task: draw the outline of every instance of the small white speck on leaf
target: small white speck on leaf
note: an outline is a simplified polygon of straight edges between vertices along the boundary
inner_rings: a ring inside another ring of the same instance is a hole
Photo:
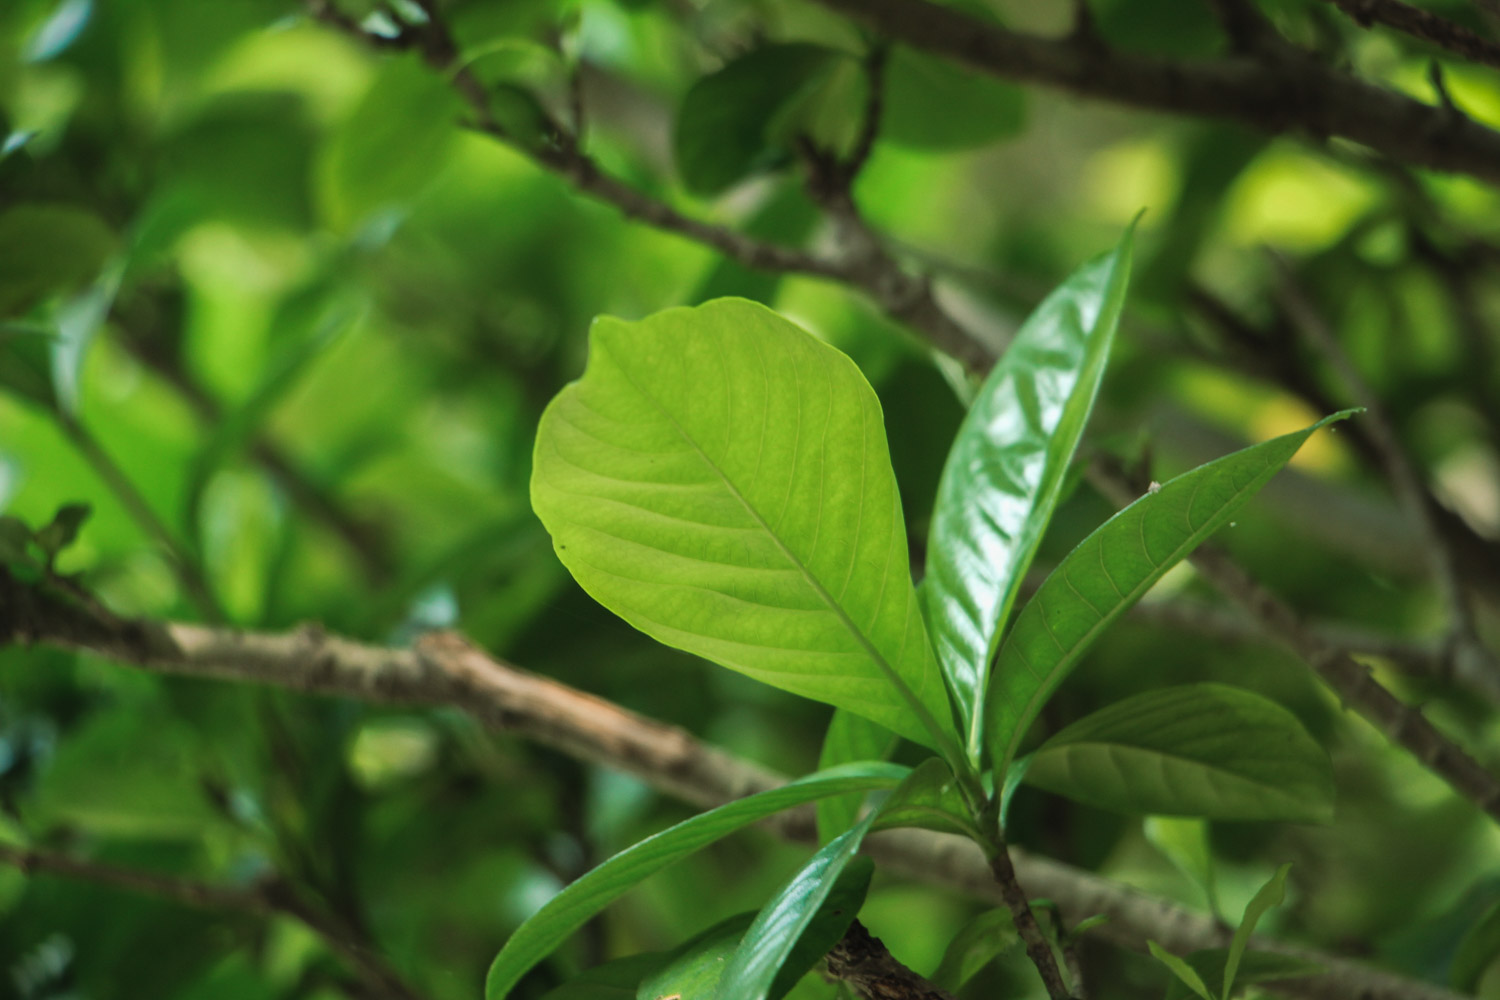
[[[1162,487],[1160,483],[1154,480],[1149,484],[1147,492],[1153,495],[1159,493]]]

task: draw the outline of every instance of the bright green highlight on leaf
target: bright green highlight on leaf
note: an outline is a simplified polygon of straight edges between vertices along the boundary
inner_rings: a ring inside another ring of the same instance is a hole
[[[960,716],[969,760],[978,763],[982,748],[985,687],[1002,629],[1059,498],[1064,479],[1100,386],[1125,297],[1131,262],[1132,233],[1128,230],[1116,248],[1079,268],[1033,312],[988,377],[967,414],[949,454],[939,485],[929,536],[926,571],[921,597],[925,619]]]
[[[1342,411],[1304,429],[1236,452],[1183,474],[1126,507],[1080,543],[1050,575],[1017,618],[1000,649],[987,700],[988,725],[998,772],[1004,773],[1043,704],[1107,627],[1145,594],[1156,581],[1225,523],[1287,462],[1314,431],[1355,411]]]
[[[834,887],[841,873],[854,857],[876,817],[871,814],[817,852],[802,869],[777,891],[759,913],[724,970],[715,1000],[768,1000],[782,966]],[[864,877],[866,884],[872,868],[866,866]]]
[[[691,818],[622,851],[569,885],[524,923],[507,942],[491,966],[486,983],[486,1000],[502,1000],[529,969],[603,908],[650,875],[713,842],[760,819],[824,796],[894,787],[910,772],[907,768],[885,763],[864,763],[820,772],[768,791],[744,798]]]
[[[1329,757],[1288,710],[1256,694],[1221,684],[1205,683],[1163,688],[1126,698],[1064,728],[1033,753],[1026,782],[1086,804],[1123,813],[1200,816],[1212,819],[1317,822],[1332,819],[1333,783]]]
[[[851,359],[760,305],[724,298],[696,308],[673,308],[636,323],[600,318],[591,330],[588,370],[549,404],[539,424],[532,482],[532,505],[552,536],[558,556],[589,594],[648,635],[770,684],[862,715],[901,735],[957,756],[951,711],[911,585],[905,529],[877,397]]]

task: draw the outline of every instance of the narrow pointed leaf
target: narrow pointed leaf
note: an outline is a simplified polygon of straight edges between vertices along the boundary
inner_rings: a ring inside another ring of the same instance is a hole
[[[967,804],[958,786],[958,780],[946,762],[936,757],[930,757],[915,769],[886,799],[882,805],[875,826],[877,830],[904,827],[915,827],[959,834],[977,840],[981,839]]]
[[[906,737],[955,753],[951,712],[910,579],[904,524],[877,397],[851,359],[760,305],[725,298],[697,307],[666,310],[638,323],[600,318],[591,331],[588,370],[549,404],[539,426],[532,483],[533,506],[551,534],[557,554],[586,591],[639,629],[658,639],[770,684],[860,714]]]
[[[809,862],[784,885],[759,913],[724,970],[716,996],[717,1000],[767,1000],[782,968],[799,939],[834,887],[840,874],[855,856],[864,837],[875,820],[875,814],[871,814],[818,851]]]
[[[819,771],[856,761],[886,760],[895,747],[896,737],[886,728],[848,711],[836,708],[826,731],[818,765]],[[853,826],[858,819],[866,797],[864,793],[823,798],[816,803],[819,843],[826,843]]]
[[[1244,690],[1220,684],[1205,683],[1172,687],[1132,696],[1067,726],[1033,753],[1026,782],[1086,804],[1123,813],[1206,817],[1211,819],[1322,822],[1332,819],[1333,785],[1330,759],[1292,713],[1267,699]]]
[[[1236,978],[1238,984],[1243,986],[1256,983],[1285,981],[1320,974],[1326,971],[1325,967],[1296,956],[1267,952],[1248,951],[1243,954]],[[1196,951],[1185,956],[1184,961],[1199,974],[1203,982],[1221,981],[1229,950],[1220,948]],[[1164,1000],[1190,1000],[1192,991],[1186,984],[1176,980],[1166,991]]]
[[[985,684],[1004,622],[1052,514],[1103,377],[1125,295],[1131,259],[1131,232],[1127,232],[1116,248],[1079,268],[1034,311],[985,381],[966,416],[947,459],[938,490],[928,542],[923,609],[943,672],[957,705],[970,758],[979,761]]]
[[[1284,900],[1286,879],[1292,866],[1288,863],[1281,866],[1276,873],[1255,895],[1247,905],[1240,924],[1233,936],[1226,958],[1223,977],[1222,1000],[1228,1000],[1234,986],[1238,969],[1246,949],[1260,919],[1268,910],[1281,904]]]
[[[1018,616],[999,652],[986,703],[991,744],[999,772],[1007,767],[1043,704],[1107,627],[1146,593],[1157,580],[1224,524],[1283,466],[1314,431],[1355,411],[1343,411],[1302,430],[1236,452],[1181,475],[1122,510],[1084,540],[1054,570]]]
[[[816,773],[781,787],[741,799],[687,820],[622,851],[565,888],[514,932],[492,964],[486,983],[486,1000],[502,1000],[528,970],[602,909],[651,874],[713,842],[767,816],[830,795],[894,787],[909,773],[909,769],[886,763],[860,763]]]
[[[1209,836],[1208,822],[1200,818],[1153,816],[1147,818],[1143,825],[1143,832],[1148,841],[1192,881],[1203,889],[1210,913],[1220,920],[1220,907],[1217,893],[1216,876]]]
[[[1147,940],[1148,948],[1152,956],[1165,966],[1183,983],[1204,1000],[1214,1000],[1198,972],[1184,960],[1168,952],[1153,940]]]
[[[641,981],[633,1000],[657,1000],[662,997],[713,998],[744,936],[759,915],[754,911],[731,917],[671,952],[664,963]],[[873,864],[864,858],[855,858],[844,870],[789,954],[773,982],[766,1000],[779,1000],[838,943],[862,907],[873,872]]]

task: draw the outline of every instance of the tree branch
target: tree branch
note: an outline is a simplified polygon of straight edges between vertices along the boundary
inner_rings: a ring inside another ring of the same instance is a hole
[[[783,783],[782,776],[696,740],[683,730],[651,720],[599,698],[500,662],[453,633],[432,633],[410,649],[390,649],[362,644],[310,627],[287,633],[246,632],[188,624],[103,618],[67,598],[0,574],[0,642],[34,643],[93,654],[157,672],[275,686],[293,691],[389,703],[449,706],[465,710],[488,725],[541,743],[585,761],[628,773],[685,802],[705,809]],[[1228,935],[1212,918],[1085,871],[1012,848],[1016,877],[1029,895],[1053,899],[1071,924],[1100,913],[1110,919],[1094,933],[1117,944],[1141,950],[1148,935],[1177,953],[1227,945]],[[867,852],[889,872],[1003,903],[982,851],[966,838],[917,830],[896,830],[869,837]],[[1311,1000],[1459,1000],[1455,993],[1368,966],[1259,937],[1254,947],[1302,957],[1329,969],[1326,974],[1284,984],[1282,992]],[[816,843],[814,810],[800,807],[774,817],[764,825],[790,840]]]
[[[1500,183],[1500,133],[1457,115],[1321,65],[1309,55],[1287,46],[1270,58],[1266,53],[1207,62],[1172,61],[1115,51],[1069,38],[1056,40],[1018,33],[928,0],[814,0],[878,30],[893,39],[1004,79],[1061,89],[1078,95],[1151,110],[1231,120],[1273,134],[1298,131],[1315,137],[1347,138],[1409,165],[1468,174],[1490,183]]]
[[[845,983],[866,1000],[954,1000],[953,996],[910,970],[893,958],[880,940],[874,936],[856,919],[847,932],[826,958],[827,971],[831,978]]]
[[[1478,35],[1469,29],[1434,12],[1397,0],[1324,0],[1340,9],[1362,27],[1368,28],[1374,24],[1382,24],[1422,41],[1438,46],[1468,61],[1500,69],[1500,46]]]

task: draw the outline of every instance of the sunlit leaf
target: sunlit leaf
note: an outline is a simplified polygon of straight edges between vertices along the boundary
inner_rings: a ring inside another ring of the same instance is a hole
[[[486,983],[486,1000],[502,1000],[529,969],[603,908],[650,875],[713,842],[760,819],[825,796],[895,787],[910,771],[893,764],[850,764],[829,772],[819,772],[780,787],[741,799],[694,817],[638,843],[607,860],[565,888],[522,925],[507,942],[491,966]]]
[[[1289,711],[1259,695],[1226,685],[1207,683],[1171,687],[1132,696],[1069,725],[1043,744],[1032,756],[1026,782],[1096,807],[1127,813],[1199,816],[1222,820],[1328,821],[1333,815],[1333,785],[1330,758]]]
[[[940,482],[928,539],[926,573],[921,594],[926,621],[963,725],[967,752],[977,762],[981,751],[985,688],[1003,624],[1050,519],[1104,373],[1128,283],[1132,236],[1128,231],[1115,249],[1078,269],[1032,313],[987,379],[966,416],[947,459]]]
[[[533,507],[552,535],[558,556],[590,595],[647,634],[769,684],[847,709],[931,747],[953,742],[950,710],[911,586],[904,525],[876,395],[850,359],[760,305],[726,298],[692,309],[671,309],[634,324],[603,317],[592,327],[589,368],[547,406],[538,431],[532,483]]]
[[[1004,771],[1043,704],[1107,627],[1145,594],[1156,581],[1225,523],[1290,459],[1312,432],[1355,411],[1343,411],[1302,430],[1233,453],[1184,474],[1140,498],[1087,537],[1056,568],[1017,617],[1000,650],[986,703],[992,750],[999,770]]]

